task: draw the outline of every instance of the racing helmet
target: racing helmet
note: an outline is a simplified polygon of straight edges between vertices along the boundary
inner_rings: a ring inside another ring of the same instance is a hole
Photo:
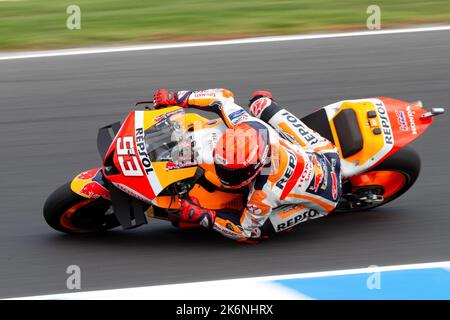
[[[237,189],[247,185],[261,172],[268,160],[270,153],[269,133],[266,127],[262,124],[254,121],[244,122],[226,130],[218,140],[213,152],[216,173],[220,181],[225,187]]]

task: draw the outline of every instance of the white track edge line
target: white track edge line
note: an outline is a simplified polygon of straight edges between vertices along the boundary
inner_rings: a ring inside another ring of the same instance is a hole
[[[101,296],[101,294],[110,294],[116,292],[120,292],[124,293],[128,291],[150,289],[155,290],[159,288],[176,288],[180,289],[184,288],[201,287],[211,287],[242,282],[250,283],[255,282],[266,282],[293,279],[318,278],[323,277],[362,274],[393,271],[414,270],[421,269],[440,268],[448,270],[450,269],[450,261],[441,261],[439,262],[434,262],[386,266],[374,266],[363,268],[348,269],[329,271],[314,272],[282,275],[255,277],[218,280],[196,282],[173,284],[146,286],[138,287],[122,288],[103,290],[83,291],[71,293],[66,293],[45,295],[41,295],[25,297],[16,297],[11,299],[32,299],[42,297],[46,297],[65,296],[69,297],[73,295],[91,294],[95,293]]]
[[[215,41],[185,42],[137,45],[110,47],[104,47],[82,48],[54,50],[36,51],[8,53],[0,53],[0,61],[9,60],[39,58],[78,55],[112,53],[138,51],[172,49],[199,47],[230,45],[290,41],[322,39],[346,37],[369,36],[385,35],[410,33],[441,31],[450,31],[450,25],[444,26],[422,27],[399,29],[393,29],[366,31],[346,32],[336,33],[276,36],[247,38]]]

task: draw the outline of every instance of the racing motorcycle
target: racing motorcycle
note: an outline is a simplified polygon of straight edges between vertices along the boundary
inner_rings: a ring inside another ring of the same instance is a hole
[[[154,218],[167,220],[179,228],[188,228],[198,226],[178,220],[179,199],[189,196],[197,198],[201,206],[210,209],[241,213],[246,204],[248,189],[232,190],[223,188],[214,172],[213,160],[198,161],[199,153],[191,151],[203,147],[211,154],[217,139],[227,128],[220,118],[210,120],[177,106],[154,110],[149,101],[136,103],[136,111],[130,112],[123,123],[117,122],[99,129],[97,139],[98,150],[103,161],[101,167],[85,171],[53,192],[46,201],[43,209],[46,222],[54,229],[68,233],[100,232],[120,226],[127,230],[146,224],[148,219]],[[302,118],[303,122],[336,145],[342,160],[343,194],[335,211],[342,212],[369,210],[386,204],[402,195],[415,183],[420,171],[420,158],[416,151],[407,146],[427,129],[435,116],[444,113],[444,108],[425,109],[420,101],[411,103],[389,98],[382,97],[360,100],[347,100],[328,105]],[[262,235],[271,235],[277,232],[273,221],[270,217],[262,228]],[[195,141],[202,141],[201,145],[194,146]]]

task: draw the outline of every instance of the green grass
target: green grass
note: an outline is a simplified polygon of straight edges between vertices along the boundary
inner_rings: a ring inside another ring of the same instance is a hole
[[[450,0],[293,0],[221,0],[217,1],[205,0],[24,0],[20,1],[0,0],[0,50],[32,48],[55,48],[118,43],[136,43],[156,41],[215,39],[261,35],[286,34],[332,30],[364,29],[367,17],[366,8],[371,4],[380,5],[382,12],[382,27],[390,27],[399,25],[450,22]],[[81,30],[66,30],[66,7],[71,4],[80,5],[82,16]]]

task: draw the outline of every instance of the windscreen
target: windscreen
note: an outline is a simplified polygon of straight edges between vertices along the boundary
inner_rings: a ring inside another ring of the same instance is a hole
[[[185,134],[184,127],[185,113],[181,110],[177,110],[178,112],[168,115],[163,115],[159,121],[159,122],[145,131],[145,138],[146,149],[151,161],[154,162],[161,162],[165,161],[177,163],[194,162],[194,155],[192,151],[191,139],[190,139],[189,135]]]

